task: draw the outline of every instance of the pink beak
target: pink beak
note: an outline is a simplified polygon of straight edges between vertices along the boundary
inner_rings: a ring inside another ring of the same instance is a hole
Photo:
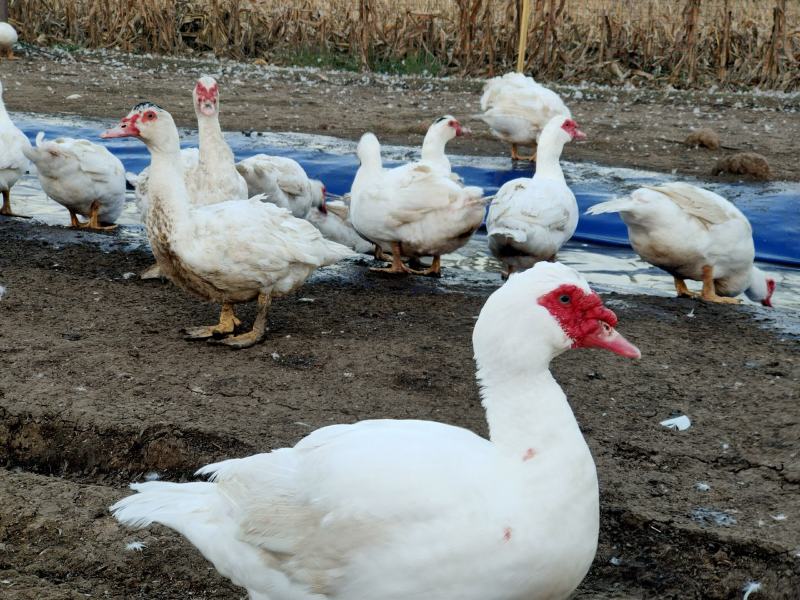
[[[582,131],[578,129],[575,129],[573,133],[573,140],[579,140],[577,141],[583,140],[587,138],[586,134]]]
[[[100,134],[100,137],[104,139],[128,137],[135,137],[139,135],[138,129],[134,126],[127,123],[121,123],[113,128],[107,130]]]
[[[581,347],[599,348],[606,349],[622,356],[629,358],[637,359],[641,357],[641,353],[639,349],[628,341],[614,328],[603,321],[599,321],[601,326],[594,332],[585,336],[581,340]]]

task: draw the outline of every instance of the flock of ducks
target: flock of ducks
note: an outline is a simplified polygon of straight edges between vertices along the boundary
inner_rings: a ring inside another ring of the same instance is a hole
[[[512,156],[519,158],[518,145],[535,146],[536,174],[505,183],[490,205],[487,220],[489,250],[505,264],[508,280],[485,303],[472,334],[477,374],[490,432],[488,440],[462,428],[426,421],[377,420],[320,428],[290,448],[210,465],[197,472],[210,481],[189,483],[153,481],[131,486],[138,492],[111,507],[118,521],[136,528],[159,522],[185,535],[223,575],[247,589],[251,600],[408,600],[507,600],[569,597],[587,573],[596,551],[599,526],[598,482],[594,462],[564,394],[548,369],[552,358],[572,348],[602,348],[632,359],[641,353],[614,329],[617,319],[577,272],[555,261],[560,248],[575,233],[579,210],[558,162],[565,143],[585,137],[558,96],[522,74],[511,74],[488,81],[481,103],[484,119],[496,135],[512,144]],[[169,112],[149,102],[138,104],[102,138],[136,137],[145,143],[152,157],[149,168],[130,176],[156,262],[153,269],[193,295],[222,305],[218,324],[186,328],[186,336],[243,349],[264,338],[271,299],[294,291],[315,269],[368,250],[390,262],[385,272],[439,275],[441,256],[465,244],[484,220],[488,198],[453,173],[444,148],[465,130],[450,114],[435,121],[427,132],[420,160],[394,168],[383,167],[379,139],[367,132],[358,143],[359,168],[348,201],[327,202],[324,184],[308,178],[300,165],[290,159],[258,155],[237,164],[219,125],[219,84],[203,76],[192,90],[199,131],[199,149],[180,150],[178,130]],[[755,267],[751,227],[740,211],[722,197],[686,183],[669,183],[596,205],[589,213],[618,212],[629,228],[631,244],[644,259],[674,275],[678,295],[693,295],[683,280],[702,280],[702,299],[730,303],[740,292],[769,306],[776,282]],[[124,167],[102,146],[83,140],[37,138],[33,147],[0,106],[0,188],[3,192],[2,215],[11,215],[10,189],[32,161],[46,195],[68,208],[73,227],[109,228],[120,213],[125,194]],[[239,334],[234,305],[256,300],[260,309],[251,330]],[[419,258],[432,257],[431,265],[420,269]]]

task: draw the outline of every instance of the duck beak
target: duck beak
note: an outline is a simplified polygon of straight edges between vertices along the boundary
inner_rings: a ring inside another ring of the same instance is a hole
[[[599,326],[595,331],[584,336],[581,340],[580,347],[597,348],[605,349],[627,358],[638,359],[642,356],[639,349],[628,341],[613,327],[604,321],[599,320]]]
[[[138,129],[132,124],[126,122],[122,122],[115,127],[108,129],[100,134],[100,138],[106,139],[128,137],[135,137],[139,135]]]
[[[576,129],[573,134],[573,140],[580,141],[580,140],[584,140],[588,137],[587,136],[584,132],[578,129]]]

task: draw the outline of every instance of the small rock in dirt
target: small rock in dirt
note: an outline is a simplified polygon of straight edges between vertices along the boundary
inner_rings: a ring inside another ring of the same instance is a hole
[[[660,424],[665,427],[676,430],[681,431],[687,430],[691,426],[691,422],[688,416],[684,415],[679,416],[661,421]]]
[[[69,332],[65,333],[62,333],[62,338],[63,338],[70,341],[77,341],[81,339],[83,339],[82,338],[81,334]]]
[[[720,137],[712,128],[704,127],[691,132],[684,141],[686,145],[694,148],[701,147],[713,150],[716,150],[720,148]]]

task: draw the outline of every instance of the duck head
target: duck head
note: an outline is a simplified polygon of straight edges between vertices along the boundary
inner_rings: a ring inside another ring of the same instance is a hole
[[[572,348],[596,348],[605,349],[628,358],[640,358],[641,352],[616,331],[617,318],[614,312],[604,306],[600,298],[576,271],[559,263],[540,262],[527,271],[512,275],[505,284],[491,295],[483,307],[473,333],[473,343],[479,368],[500,371],[505,373],[522,372],[537,368],[544,369],[554,357]]]
[[[751,279],[750,286],[745,292],[749,299],[755,302],[760,302],[763,306],[772,307],[772,297],[776,287],[776,283],[775,279],[771,277],[756,267],[753,267],[751,271]]]
[[[451,115],[445,115],[435,120],[426,133],[426,139],[428,136],[441,138],[446,142],[456,137],[469,134],[470,130],[462,125],[456,118]]]
[[[195,111],[198,117],[202,116],[211,117],[217,116],[219,111],[219,87],[217,82],[213,77],[207,76],[203,76],[197,80],[193,92],[193,98]]]
[[[129,137],[135,137],[141,139],[151,150],[174,151],[179,151],[179,139],[177,129],[171,116],[168,112],[151,102],[142,102],[134,107],[120,122],[116,127],[107,130],[100,135],[103,139]]]

